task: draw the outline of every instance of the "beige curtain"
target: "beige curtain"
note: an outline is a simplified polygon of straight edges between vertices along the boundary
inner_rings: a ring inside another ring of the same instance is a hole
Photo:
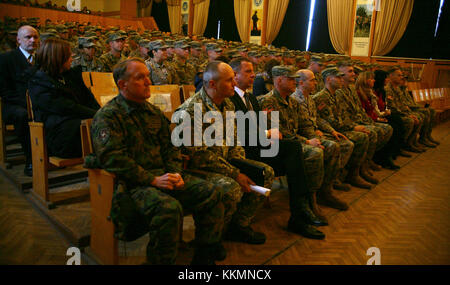
[[[329,33],[332,44],[334,48],[338,53],[343,54],[348,54],[349,50],[349,45],[352,35],[352,31],[353,25],[352,21],[353,5],[353,0],[327,0],[327,7],[328,21]]]
[[[245,43],[245,42],[249,42],[250,26],[251,11],[252,5],[252,0],[234,0],[234,6],[235,18],[237,26],[238,31],[242,42]]]
[[[285,15],[289,2],[289,0],[269,0],[268,5],[268,9],[266,29],[265,33],[266,37],[266,44],[271,44],[275,39],[278,34],[284,19]]]
[[[193,0],[194,10],[193,31],[193,35],[203,35],[204,32],[206,28],[208,17],[208,15],[210,0]]]
[[[373,44],[372,55],[377,56],[381,56],[390,52],[396,45],[403,35],[408,24],[413,8],[414,0],[403,0],[387,1],[381,1],[380,10],[377,14]]]
[[[153,3],[153,0],[141,0],[141,2],[138,2],[138,16],[141,17],[150,17]]]
[[[181,34],[182,30],[182,26],[181,25],[182,21],[181,16],[181,0],[167,0],[167,4],[169,20],[170,24],[171,32],[173,34]]]

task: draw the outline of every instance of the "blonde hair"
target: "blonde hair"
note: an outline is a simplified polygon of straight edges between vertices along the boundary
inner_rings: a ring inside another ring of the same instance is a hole
[[[357,78],[355,83],[356,91],[363,95],[368,99],[370,100],[371,92],[372,94],[372,89],[367,83],[368,79],[374,79],[374,73],[369,71],[367,71],[359,74],[358,78]]]

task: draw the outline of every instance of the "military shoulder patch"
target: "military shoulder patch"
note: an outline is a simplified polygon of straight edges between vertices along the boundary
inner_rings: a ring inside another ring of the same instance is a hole
[[[104,145],[105,144],[109,141],[110,135],[110,129],[108,128],[104,128],[99,131],[98,136],[99,141]]]

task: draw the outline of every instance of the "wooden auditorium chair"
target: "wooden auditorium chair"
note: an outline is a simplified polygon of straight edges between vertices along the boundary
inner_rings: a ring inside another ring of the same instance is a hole
[[[182,92],[182,97],[181,95],[182,103],[195,94],[195,86],[193,85],[183,85],[181,86]]]
[[[83,161],[83,157],[66,159],[53,156],[48,157],[45,136],[44,124],[41,122],[35,122],[33,113],[31,99],[27,93],[27,109],[30,120],[29,124],[32,155],[33,173],[33,188],[31,192],[37,199],[42,204],[49,209],[55,208],[56,203],[75,198],[86,197],[90,190],[86,187],[76,187],[67,191],[50,191],[49,186],[48,171],[55,168],[62,168],[70,166],[82,165]],[[80,182],[80,178],[84,180],[83,173],[81,177],[77,177],[77,180],[69,181],[65,184]]]

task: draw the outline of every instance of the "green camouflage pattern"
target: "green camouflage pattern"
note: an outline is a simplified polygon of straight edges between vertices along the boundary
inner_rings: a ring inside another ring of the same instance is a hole
[[[94,56],[94,57],[91,61],[87,60],[85,55],[83,54],[79,56],[74,58],[72,62],[72,67],[79,65],[81,65],[83,73],[84,72],[102,72],[104,69],[103,63],[98,59]]]
[[[194,177],[183,172],[181,152],[171,144],[169,122],[158,108],[147,102],[141,104],[126,100],[122,95],[118,95],[97,112],[93,120],[91,131],[97,164],[107,171],[115,174],[118,181],[114,191],[111,212],[111,217],[116,227],[116,238],[128,240],[138,237],[145,230],[149,232],[150,239],[147,249],[147,257],[149,262],[153,264],[174,264],[177,254],[177,246],[179,241],[180,227],[184,212],[192,212],[195,221],[196,233],[195,241],[197,245],[205,245],[220,242],[223,225],[224,207],[222,203],[223,192],[219,185]],[[166,173],[181,173],[185,184],[182,190],[164,190],[153,187],[151,183],[156,177]],[[130,229],[131,225],[141,229]]]
[[[103,71],[104,72],[112,72],[113,70],[114,65],[115,65],[120,61],[125,60],[126,58],[122,53],[120,57],[116,57],[110,52],[106,52],[108,53],[103,54],[99,59],[103,65],[104,66]]]

